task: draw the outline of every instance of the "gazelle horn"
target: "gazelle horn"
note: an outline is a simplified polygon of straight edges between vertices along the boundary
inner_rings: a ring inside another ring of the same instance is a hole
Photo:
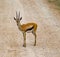
[[[19,19],[20,17],[20,10],[19,12]]]
[[[18,18],[17,11],[16,12],[16,18]]]

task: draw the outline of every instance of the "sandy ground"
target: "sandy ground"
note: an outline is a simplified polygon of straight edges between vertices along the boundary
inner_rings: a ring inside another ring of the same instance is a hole
[[[57,14],[60,12],[58,12],[54,9],[48,6],[50,5],[44,0],[0,0],[0,57],[60,57],[60,14]],[[23,37],[22,33],[18,30],[16,23],[13,18],[15,15],[16,11],[20,11],[21,13],[21,15],[23,18],[21,22],[22,24],[30,22],[34,22],[38,24],[37,35],[37,45],[35,46],[33,46],[34,42],[34,36],[30,33],[29,35],[27,32],[27,39],[26,44],[27,42],[27,47],[25,48],[21,45],[23,45]]]

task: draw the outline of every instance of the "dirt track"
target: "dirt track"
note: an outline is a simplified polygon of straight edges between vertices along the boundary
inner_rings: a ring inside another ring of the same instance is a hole
[[[60,17],[55,10],[51,10],[53,9],[49,7],[48,3],[43,0],[0,0],[0,57],[60,57]],[[18,30],[16,23],[13,18],[15,16],[15,12],[17,11],[20,11],[21,13],[21,15],[23,18],[21,22],[22,24],[30,22],[34,22],[38,24],[37,35],[37,46],[35,47],[33,46],[34,42],[34,36],[31,34],[27,34],[27,42],[26,40],[27,44],[27,47],[25,48],[21,45],[23,45],[23,37],[22,33]]]

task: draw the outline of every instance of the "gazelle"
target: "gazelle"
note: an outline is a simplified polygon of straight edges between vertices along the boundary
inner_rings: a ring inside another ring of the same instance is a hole
[[[20,22],[22,19],[22,17],[20,17],[20,11],[18,15],[16,11],[16,17],[14,17],[14,19],[16,22],[19,30],[22,31],[24,39],[24,43],[23,46],[26,47],[26,32],[31,31],[29,32],[33,32],[32,33],[35,37],[35,41],[34,46],[36,46],[36,36],[37,24],[36,23],[32,23],[22,24],[22,26]]]

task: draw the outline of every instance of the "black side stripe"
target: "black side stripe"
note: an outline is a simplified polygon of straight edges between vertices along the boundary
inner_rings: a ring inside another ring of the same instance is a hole
[[[34,27],[35,26],[32,27],[27,29],[26,31],[32,30]]]

